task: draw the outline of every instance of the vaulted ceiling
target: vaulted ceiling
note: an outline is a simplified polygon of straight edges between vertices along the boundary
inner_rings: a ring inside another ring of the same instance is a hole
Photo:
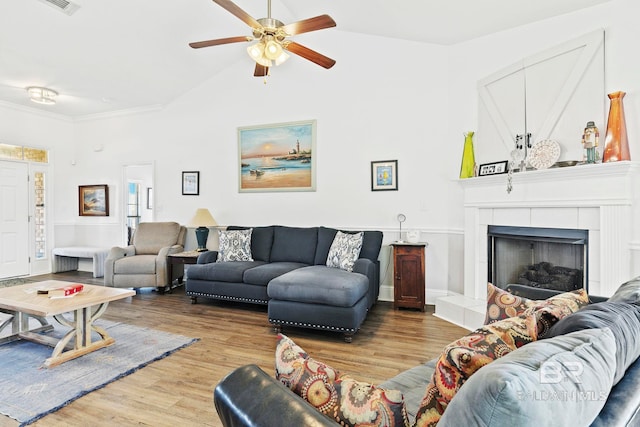
[[[230,63],[250,61],[240,44],[194,50],[188,47],[189,42],[233,36],[249,35],[248,26],[210,0],[72,0],[79,8],[70,16],[42,0],[14,0],[6,4],[0,17],[0,103],[35,108],[71,117],[80,117],[109,112],[163,105],[219,72]],[[337,22],[337,27],[323,31],[353,32],[441,45],[451,45],[496,32],[603,3],[609,0],[363,0],[273,0],[271,16],[287,23],[327,13]],[[40,105],[29,101],[25,88],[33,85],[48,87],[60,92],[56,106]],[[236,4],[255,18],[267,16],[267,0],[236,0]],[[322,36],[322,31],[304,36],[309,40]],[[253,79],[250,65],[246,79]],[[300,66],[292,61],[287,66]],[[55,3],[66,0],[48,0]],[[330,57],[331,52],[321,51]]]

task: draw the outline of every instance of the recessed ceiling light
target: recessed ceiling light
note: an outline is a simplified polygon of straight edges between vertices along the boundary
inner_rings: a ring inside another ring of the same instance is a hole
[[[27,87],[26,89],[29,94],[31,100],[34,102],[47,105],[52,105],[56,103],[57,92],[51,89],[40,87],[33,86],[31,87]]]

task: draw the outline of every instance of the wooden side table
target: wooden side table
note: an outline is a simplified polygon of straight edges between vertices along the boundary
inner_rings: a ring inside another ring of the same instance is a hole
[[[394,272],[394,308],[416,308],[422,311],[425,311],[425,251],[426,243],[413,243],[398,242],[390,244],[393,246]]]
[[[192,250],[194,251],[188,251],[171,254],[167,255],[168,272],[170,280],[172,281],[173,275],[174,265],[196,264],[199,255],[204,252],[200,251]],[[178,278],[178,283],[182,285],[184,274]],[[171,290],[171,283],[169,288]]]

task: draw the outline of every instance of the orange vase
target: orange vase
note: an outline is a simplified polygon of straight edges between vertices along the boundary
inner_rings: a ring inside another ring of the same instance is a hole
[[[630,160],[630,156],[623,103],[623,98],[626,92],[620,91],[609,94],[610,106],[606,131],[604,154],[603,155],[603,162],[612,162]]]

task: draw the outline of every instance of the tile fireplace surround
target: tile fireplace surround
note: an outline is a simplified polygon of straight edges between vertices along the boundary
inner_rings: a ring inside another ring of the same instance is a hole
[[[510,194],[506,191],[507,175],[487,176],[460,180],[464,193],[465,220],[464,233],[464,295],[455,294],[436,299],[436,316],[440,317],[469,329],[474,329],[482,325],[485,315],[486,287],[488,274],[487,229],[489,225],[583,229],[589,230],[589,275],[588,290],[591,295],[611,296],[620,284],[640,274],[640,162],[621,162],[578,166],[526,172],[513,174],[513,188]]]

